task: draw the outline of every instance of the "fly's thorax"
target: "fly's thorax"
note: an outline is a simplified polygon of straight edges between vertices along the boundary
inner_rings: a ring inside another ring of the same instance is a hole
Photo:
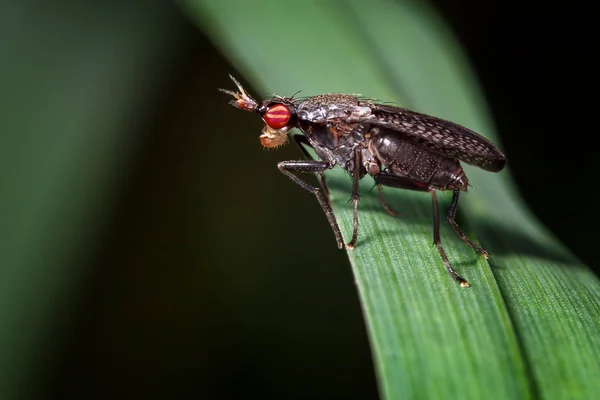
[[[372,110],[372,104],[360,100],[355,96],[344,94],[324,94],[307,98],[298,105],[297,111],[298,119],[310,122],[323,123],[330,121],[338,120],[351,123],[370,117]]]

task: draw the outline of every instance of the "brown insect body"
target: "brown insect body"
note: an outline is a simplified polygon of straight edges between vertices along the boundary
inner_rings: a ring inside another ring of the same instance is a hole
[[[327,161],[348,170],[354,169],[352,151],[357,145],[362,151],[361,156],[363,163],[360,173],[361,178],[367,173],[373,176],[380,174],[382,166],[390,175],[401,176],[422,184],[423,190],[431,188],[439,190],[455,189],[467,191],[468,181],[458,160],[439,155],[407,140],[398,140],[398,132],[375,125],[381,118],[372,110],[377,109],[375,104],[363,101],[353,96],[342,94],[325,94],[306,99],[297,105],[298,125],[321,160]]]
[[[398,107],[378,104],[346,94],[326,94],[300,99],[278,97],[259,103],[247,94],[238,82],[232,77],[240,92],[220,89],[235,98],[230,104],[243,110],[256,112],[266,121],[260,141],[266,147],[276,147],[286,143],[290,128],[298,128],[304,135],[293,136],[304,153],[308,155],[302,144],[313,148],[319,160],[284,161],[278,164],[279,170],[300,186],[315,195],[322,207],[334,232],[339,247],[354,248],[358,233],[358,181],[368,174],[373,176],[379,190],[381,201],[387,212],[392,213],[381,194],[381,185],[431,193],[434,206],[434,242],[449,273],[463,286],[469,286],[468,282],[454,271],[441,245],[436,190],[453,190],[453,196],[447,218],[454,230],[467,245],[487,257],[488,253],[467,238],[454,220],[460,191],[467,191],[468,180],[460,164],[463,161],[495,173],[504,167],[505,157],[494,144],[471,130],[451,122]],[[345,245],[327,196],[328,192],[323,172],[337,165],[349,171],[353,180],[352,198],[354,207],[354,226],[352,239]],[[308,184],[294,174],[298,172],[320,174],[323,190]]]

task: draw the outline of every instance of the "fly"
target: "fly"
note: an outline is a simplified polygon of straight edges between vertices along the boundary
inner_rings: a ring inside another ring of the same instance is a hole
[[[278,97],[259,103],[248,94],[236,79],[230,76],[240,92],[219,89],[235,98],[229,103],[237,108],[258,113],[265,123],[260,140],[265,148],[274,148],[287,143],[289,130],[296,127],[304,134],[291,136],[306,156],[310,158],[303,145],[313,148],[319,159],[286,161],[278,163],[278,169],[298,185],[314,195],[321,206],[335,235],[339,248],[354,249],[358,235],[358,182],[367,174],[374,178],[382,205],[389,214],[397,214],[387,206],[380,186],[427,192],[432,196],[434,214],[434,243],[448,272],[464,288],[470,284],[453,269],[441,244],[439,229],[439,212],[436,191],[451,190],[453,194],[447,217],[448,221],[456,233],[467,245],[487,258],[489,253],[468,239],[456,222],[455,218],[460,191],[467,191],[468,180],[461,166],[460,160],[491,172],[501,171],[505,164],[505,156],[495,145],[475,132],[449,121],[394,106],[378,104],[346,94],[324,94],[301,99]],[[348,171],[352,177],[353,229],[351,240],[345,243],[331,207],[324,172],[337,165]],[[317,173],[320,177],[322,190],[305,182],[295,173]]]

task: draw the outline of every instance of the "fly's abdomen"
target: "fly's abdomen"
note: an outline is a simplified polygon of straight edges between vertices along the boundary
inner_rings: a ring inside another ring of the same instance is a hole
[[[467,190],[468,181],[458,160],[445,157],[427,150],[399,137],[397,133],[381,134],[382,133],[373,136],[370,146],[376,153],[378,158],[387,170],[387,173],[408,178],[428,185],[435,189],[444,190],[448,189]]]

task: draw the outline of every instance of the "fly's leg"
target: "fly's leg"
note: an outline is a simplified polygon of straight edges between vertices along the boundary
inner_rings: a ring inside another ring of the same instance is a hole
[[[358,205],[359,197],[358,188],[360,177],[361,155],[361,149],[357,146],[354,150],[354,159],[353,157],[354,167],[352,173],[353,184],[351,196],[351,200],[353,203],[353,232],[351,240],[347,245],[346,243],[346,249],[352,250],[355,246],[357,241],[358,233]]]
[[[437,196],[435,190],[430,190],[432,197],[434,220],[434,243],[437,248],[446,268],[452,277],[457,281],[458,281],[461,287],[470,287],[469,282],[463,278],[453,269],[445,252],[442,247],[441,243],[439,227],[439,209],[438,205]]]
[[[340,249],[344,247],[344,243],[342,235],[334,215],[329,201],[326,199],[318,188],[308,184],[294,174],[294,172],[307,173],[322,173],[331,167],[329,163],[324,161],[307,160],[305,161],[286,161],[278,163],[278,169],[285,175],[298,185],[312,194],[316,197],[324,212],[335,235],[338,246]]]
[[[430,191],[430,184],[423,183],[407,178],[390,174],[388,173],[382,172],[373,176],[375,182],[378,187],[382,185],[385,186],[404,189],[408,190],[428,192]]]
[[[305,157],[309,160],[311,160],[311,156],[303,145],[313,148],[306,137],[307,136],[296,134],[298,135],[293,135],[293,139],[298,146]],[[325,197],[329,200],[330,198],[330,194],[324,173],[324,170],[318,173]]]
[[[459,237],[470,247],[480,253],[487,259],[489,255],[488,252],[479,246],[475,245],[472,241],[467,238],[458,225],[455,220],[456,210],[460,192],[458,190],[454,190],[452,199],[450,207],[449,207],[447,219]]]
[[[390,208],[385,199],[384,194],[383,196],[382,186],[381,184],[377,184],[377,189],[378,191],[381,204],[385,211],[390,215],[394,217],[400,217],[401,213],[397,212],[391,208]]]
[[[406,178],[384,173],[381,173],[374,176],[375,181],[378,185],[380,184],[392,187],[401,188],[409,190],[422,191],[427,191],[431,193],[433,205],[434,226],[434,230],[433,234],[434,238],[434,243],[439,253],[446,268],[452,277],[459,283],[461,287],[469,287],[468,281],[463,278],[453,269],[445,252],[441,244],[439,224],[439,211],[436,191],[427,184],[411,180]],[[454,210],[455,212],[456,205],[454,205]]]

